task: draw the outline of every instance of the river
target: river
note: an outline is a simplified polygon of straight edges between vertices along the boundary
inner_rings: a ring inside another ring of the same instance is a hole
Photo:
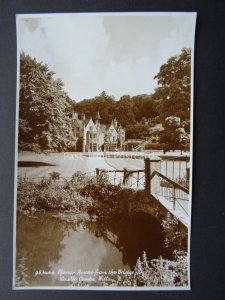
[[[76,222],[68,222],[57,218],[57,214],[40,212],[31,217],[23,216],[17,216],[17,241],[16,245],[17,271],[17,280],[23,274],[24,282],[18,280],[17,284],[22,285],[35,287],[70,286],[79,286],[88,285],[92,286],[107,285],[117,285],[120,278],[119,274],[123,274],[129,271],[133,272],[138,257],[142,257],[143,251],[145,251],[148,259],[157,258],[160,256],[166,257],[162,227],[156,220],[145,214],[138,215],[132,221],[127,219],[95,220]]]
[[[17,286],[54,287],[82,286],[117,285],[121,277],[118,273],[119,269],[121,274],[133,271],[138,258],[142,256],[145,250],[148,260],[160,257],[169,257],[165,249],[162,227],[155,219],[143,213],[131,220],[125,219],[93,220],[78,222],[59,218],[57,213],[39,212],[30,217],[21,215],[17,216],[16,243],[16,256]],[[110,170],[125,168],[132,169],[144,169],[144,159],[88,157],[82,155],[67,153],[35,154],[28,152],[19,154],[18,159],[20,163],[18,170],[18,175],[34,178],[40,178],[53,171],[60,172],[61,177],[71,177],[77,170],[95,173],[95,168],[104,168]],[[171,161],[162,161],[160,167],[161,172],[170,177],[185,177],[187,165],[185,161]]]

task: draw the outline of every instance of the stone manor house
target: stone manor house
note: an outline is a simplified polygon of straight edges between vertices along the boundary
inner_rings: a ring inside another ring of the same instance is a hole
[[[80,143],[80,149],[82,143],[82,151],[85,152],[113,151],[118,150],[124,150],[125,144],[125,129],[118,123],[116,119],[113,120],[109,126],[100,123],[101,118],[99,112],[94,120],[92,118],[86,119],[85,114],[83,114],[81,119],[79,118],[77,113],[75,112],[72,116],[73,127],[75,136],[77,141],[76,145],[77,151],[81,151],[79,148],[78,144]]]

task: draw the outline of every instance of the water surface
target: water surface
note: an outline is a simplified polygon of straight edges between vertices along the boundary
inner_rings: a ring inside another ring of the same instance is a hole
[[[71,222],[63,221],[57,218],[57,214],[52,214],[41,212],[32,217],[22,216],[17,216],[17,273],[19,278],[21,272],[25,276],[26,282],[20,285],[44,286],[96,285],[96,286],[104,284],[109,285],[115,284],[115,280],[118,280],[118,269],[121,270],[121,274],[134,270],[137,259],[146,251],[148,259],[156,258],[160,256],[166,256],[161,225],[153,218],[144,214],[137,215],[132,221],[126,219],[108,220],[94,220],[86,222]],[[115,270],[117,274],[113,274]]]

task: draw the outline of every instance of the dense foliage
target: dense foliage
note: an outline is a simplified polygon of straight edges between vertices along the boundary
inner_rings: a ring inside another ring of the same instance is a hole
[[[95,117],[99,110],[101,118],[101,123],[106,124],[111,124],[112,119],[116,118],[121,125],[126,128],[131,125],[142,123],[144,119],[154,118],[154,117],[158,116],[157,105],[158,107],[158,101],[153,101],[151,95],[147,95],[145,94],[132,97],[129,95],[125,95],[121,97],[118,101],[112,96],[106,95],[108,94],[104,91],[99,95],[90,99],[85,99],[77,103],[75,101],[72,107],[72,111],[76,111],[80,114],[84,113],[88,117]],[[129,132],[127,137],[129,137]]]
[[[180,226],[178,221],[172,214],[168,212],[165,218],[162,223],[164,235],[165,235],[165,245],[168,250],[173,254],[175,249],[180,252],[187,252],[188,235],[188,231],[186,227],[184,226]]]
[[[75,147],[76,139],[73,134],[71,118],[71,114],[75,111],[80,115],[85,114],[87,118],[91,117],[95,118],[99,111],[102,124],[110,124],[114,117],[126,130],[126,139],[144,139],[152,136],[152,127],[156,124],[163,124],[164,130],[162,133],[160,143],[165,145],[165,150],[176,149],[189,149],[190,117],[191,66],[191,49],[183,49],[179,55],[169,58],[167,62],[160,67],[159,73],[155,76],[158,86],[152,95],[144,94],[131,97],[130,95],[124,95],[117,99],[113,96],[109,95],[104,91],[99,95],[89,99],[85,99],[79,102],[73,101],[69,98],[63,89],[63,84],[61,80],[54,79],[54,73],[50,71],[47,65],[38,62],[25,53],[21,53],[20,62],[20,98],[19,121],[19,149],[26,150],[36,150],[73,151]],[[174,132],[172,127],[167,123],[168,118],[180,118],[180,124],[176,127]]]
[[[159,112],[162,120],[169,116],[173,116],[180,117],[182,122],[190,118],[190,107],[191,79],[191,49],[187,48],[183,48],[180,55],[174,56],[168,59],[167,63],[162,65],[158,74],[153,78],[157,79],[158,86],[153,95],[153,99],[161,100],[159,107]]]
[[[178,149],[181,150],[189,150],[190,144],[190,136],[185,130],[185,125],[182,124],[180,118],[175,116],[166,117],[163,123],[164,130],[160,133],[160,143],[164,144],[164,149],[165,151]]]
[[[134,274],[135,285],[139,286],[152,287],[167,287],[184,286],[188,286],[188,263],[187,254],[183,252],[175,252],[175,258],[173,261],[164,259],[163,258],[153,259],[150,261],[148,261],[145,251],[142,258],[138,258],[135,269]]]
[[[46,211],[72,211],[80,214],[81,209],[84,211],[88,210],[92,205],[92,201],[90,197],[81,196],[76,190],[71,187],[67,181],[61,182],[56,181],[59,179],[58,174],[60,174],[55,172],[51,173],[49,177],[42,178],[41,182],[34,182],[21,178],[18,179],[17,192],[17,209],[18,213],[24,214],[28,214],[43,210]]]
[[[34,59],[24,53],[21,53],[20,60],[20,78],[19,111],[19,149],[30,150],[39,150],[43,151],[48,149],[52,150],[63,151],[68,150],[73,147],[73,142],[74,142],[71,122],[66,112],[69,106],[70,101],[63,89],[63,82],[59,79],[54,79],[54,73],[48,69],[48,66],[38,62]]]

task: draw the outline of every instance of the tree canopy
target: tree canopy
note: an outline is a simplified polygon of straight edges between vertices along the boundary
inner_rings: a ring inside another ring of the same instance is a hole
[[[169,116],[175,116],[180,117],[182,121],[190,119],[190,103],[191,81],[191,49],[187,48],[183,48],[179,56],[174,56],[168,59],[167,63],[162,65],[158,74],[153,79],[157,79],[158,85],[153,95],[153,99],[161,101],[158,108],[162,120]]]
[[[62,151],[73,150],[76,143],[76,138],[74,137],[71,119],[70,117],[72,112],[76,112],[80,115],[84,113],[87,118],[92,117],[95,119],[99,111],[101,118],[100,123],[109,125],[114,117],[126,130],[126,138],[145,138],[151,135],[150,126],[160,122],[165,127],[161,134],[160,141],[165,144],[168,149],[174,149],[187,148],[189,140],[190,128],[190,102],[191,80],[191,50],[184,48],[179,55],[169,58],[167,62],[161,66],[158,74],[154,77],[157,81],[158,85],[153,94],[144,94],[132,96],[128,95],[124,95],[117,99],[113,96],[109,95],[104,91],[95,97],[77,102],[69,98],[64,89],[63,82],[59,79],[55,79],[54,72],[51,71],[46,64],[39,62],[24,53],[21,53],[20,60],[20,77],[19,132],[19,148],[26,150],[49,150]],[[179,118],[179,125],[176,123]]]
[[[171,117],[167,117],[163,123],[164,130],[160,133],[160,142],[165,145],[165,151],[172,150],[189,150],[190,144],[190,138],[189,134],[185,131],[184,127],[179,117],[169,116]]]
[[[101,117],[101,122],[104,124],[111,124],[112,119],[116,118],[121,125],[126,128],[130,125],[133,125],[141,122],[143,118],[153,118],[158,116],[157,105],[158,107],[158,102],[153,100],[151,96],[146,94],[134,96],[126,95],[121,96],[117,101],[113,96],[109,96],[104,90],[100,95],[90,99],[85,99],[79,102],[72,105],[72,110],[77,112],[80,114],[84,113],[88,117],[92,116],[94,118],[97,114],[98,110]]]
[[[63,89],[63,82],[59,79],[54,79],[54,72],[50,71],[47,65],[37,62],[35,58],[34,59],[24,53],[21,53],[20,60],[20,81],[19,104],[19,148],[29,150],[43,150],[50,149],[60,151],[70,149],[74,141],[71,122],[66,112],[70,104],[69,98]]]

